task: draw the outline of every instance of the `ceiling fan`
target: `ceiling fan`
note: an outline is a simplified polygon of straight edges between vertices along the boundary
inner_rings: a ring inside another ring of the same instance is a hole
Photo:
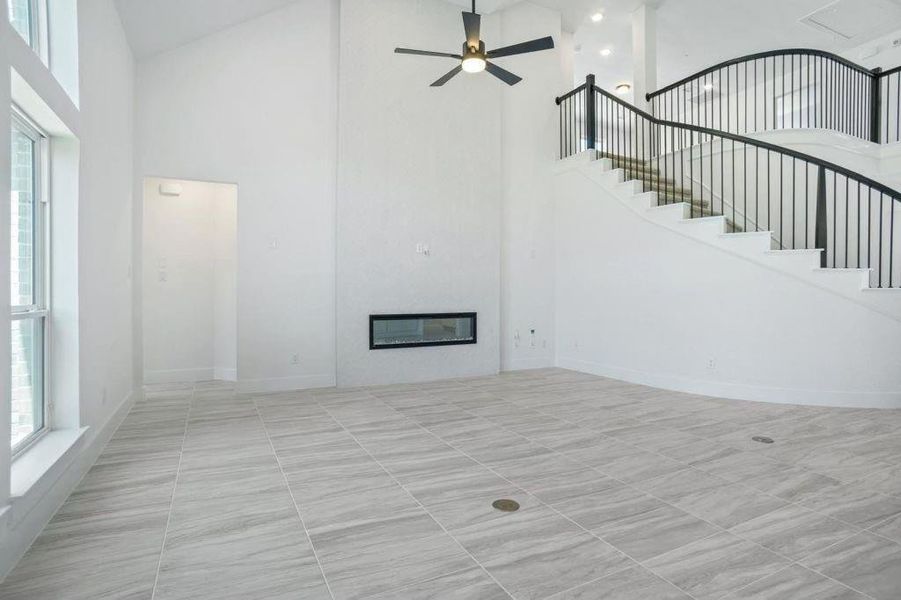
[[[486,70],[491,74],[511,86],[520,82],[522,78],[488,61],[497,58],[551,49],[554,47],[553,38],[549,36],[493,50],[486,52],[485,44],[480,39],[480,15],[476,13],[476,0],[472,0],[472,12],[462,12],[466,40],[463,45],[462,54],[457,54],[400,48],[395,48],[395,53],[451,58],[460,60],[461,64],[431,84],[432,88],[442,86],[463,70],[468,73],[478,73]]]

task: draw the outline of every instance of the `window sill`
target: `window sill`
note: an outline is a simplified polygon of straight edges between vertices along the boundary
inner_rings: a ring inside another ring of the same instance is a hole
[[[59,477],[68,467],[83,439],[87,428],[52,430],[19,455],[12,461],[10,486],[11,496],[10,501],[14,505],[23,500],[42,497]]]

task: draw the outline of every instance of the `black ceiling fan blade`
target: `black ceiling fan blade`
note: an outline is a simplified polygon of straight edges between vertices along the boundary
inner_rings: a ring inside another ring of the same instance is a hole
[[[451,79],[462,71],[462,65],[459,65],[453,69],[439,79],[432,83],[430,87],[438,87],[442,86],[446,83]]]
[[[396,48],[394,53],[427,56],[442,57],[458,59],[462,59],[462,55],[448,53],[419,50],[403,48]]]
[[[472,47],[479,48],[480,36],[480,15],[473,12],[462,12],[465,32],[467,40],[467,46]]]
[[[549,36],[493,50],[487,53],[488,58],[496,58],[527,53],[551,49],[554,48],[553,38]]]
[[[487,62],[486,65],[486,70],[493,75],[511,86],[515,85],[520,82],[522,78],[494,64]]]

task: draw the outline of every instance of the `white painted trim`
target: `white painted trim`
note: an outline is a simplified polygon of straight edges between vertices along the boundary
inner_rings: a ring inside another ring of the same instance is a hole
[[[552,355],[545,355],[547,356],[520,358],[502,361],[501,371],[511,371],[528,370],[546,368],[555,366],[555,357]]]
[[[215,367],[213,370],[213,379],[220,381],[237,381],[237,369],[235,368]]]
[[[896,409],[901,408],[901,390],[893,392],[864,392],[857,390],[831,390],[827,391],[798,388],[769,387],[736,382],[695,379],[672,373],[656,373],[641,371],[569,357],[558,357],[556,366],[573,370],[668,390],[723,398],[785,404],[797,404],[838,407]]]
[[[328,387],[336,387],[336,378],[334,373],[266,379],[245,379],[237,381],[236,392],[241,393],[275,392]]]
[[[84,427],[75,429],[61,429],[49,431],[36,442],[19,455],[15,457],[11,465],[11,485],[10,502],[14,504],[34,502],[34,498],[40,497],[49,488],[68,466],[75,455],[88,429]]]
[[[144,375],[144,384],[150,385],[154,384],[208,381],[215,378],[215,369],[212,367],[199,368],[172,370],[165,370],[149,371],[145,370]]]
[[[754,263],[767,269],[793,278],[805,284],[850,301],[888,318],[901,322],[901,312],[895,302],[879,302],[878,296],[888,288],[873,288],[836,289],[824,283],[822,275],[833,275],[838,269],[798,269],[789,264],[780,266],[766,260],[767,255],[798,253],[798,250],[774,250],[759,252],[743,252],[723,243],[722,232],[706,236],[695,230],[688,230],[684,225],[706,220],[724,219],[724,217],[683,218],[662,220],[653,217],[659,216],[659,211],[668,207],[676,207],[682,202],[661,206],[641,207],[629,202],[635,197],[657,192],[644,192],[641,183],[636,180],[621,181],[624,171],[620,169],[613,169],[611,159],[601,159],[596,164],[588,164],[573,169],[582,176],[600,186],[634,214],[640,218],[659,227],[746,261]],[[873,293],[865,296],[860,293],[865,289],[871,289]],[[773,231],[766,232],[773,236]],[[806,253],[810,250],[799,250]]]
[[[93,437],[87,434],[82,437],[83,442],[70,463],[42,493],[36,496],[31,494],[12,502],[5,514],[0,510],[0,552],[0,579],[4,578],[21,558],[66,499],[94,464],[104,448],[134,404],[142,394],[142,390],[133,390],[123,400],[103,425],[96,429]]]

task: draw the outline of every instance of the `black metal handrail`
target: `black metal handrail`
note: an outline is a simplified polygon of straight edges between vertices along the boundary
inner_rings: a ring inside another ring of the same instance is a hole
[[[901,244],[894,241],[895,220],[901,221],[901,192],[839,165],[800,152],[727,131],[662,119],[639,109],[594,85],[591,75],[577,91],[557,98],[560,115],[560,157],[564,158],[590,148],[613,160],[614,166],[625,169],[629,179],[640,179],[648,190],[656,191],[658,203],[687,202],[691,216],[725,216],[732,231],[770,231],[780,249],[821,249],[821,266],[836,268],[871,268],[871,286],[890,287],[901,285]]]
[[[733,133],[746,134],[777,129],[800,128],[826,128],[871,141],[883,143],[901,141],[901,67],[884,72],[879,69],[868,69],[836,54],[816,49],[792,48],[752,54],[724,61],[646,95],[655,115],[667,120],[703,126]]]

